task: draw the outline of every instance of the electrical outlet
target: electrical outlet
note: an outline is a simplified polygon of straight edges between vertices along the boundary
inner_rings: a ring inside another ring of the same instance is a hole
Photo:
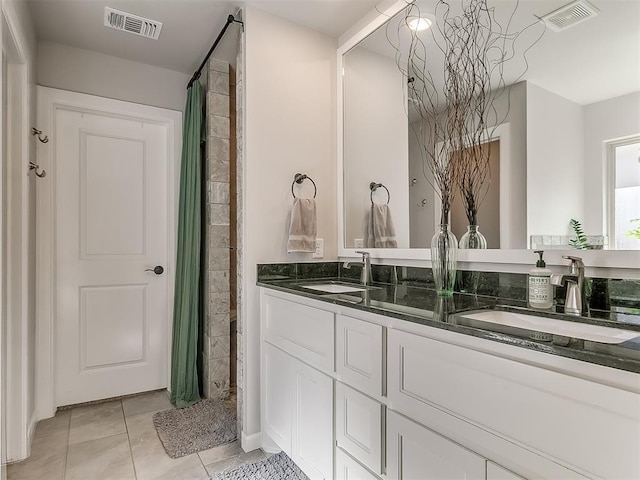
[[[316,245],[315,252],[313,252],[312,258],[323,258],[323,239],[321,238],[316,238]]]
[[[354,240],[354,248],[364,248],[364,240],[362,239],[357,238],[355,239]]]

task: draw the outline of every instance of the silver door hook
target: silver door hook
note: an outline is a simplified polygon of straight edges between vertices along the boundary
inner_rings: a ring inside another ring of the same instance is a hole
[[[35,162],[29,162],[29,171],[34,170],[36,175],[40,178],[44,178],[46,176],[46,172],[45,170],[41,170],[39,165],[34,163]]]
[[[37,135],[38,139],[41,143],[48,143],[49,141],[48,136],[46,135],[43,136],[42,134],[43,132],[34,127],[32,127],[32,134],[33,136]]]

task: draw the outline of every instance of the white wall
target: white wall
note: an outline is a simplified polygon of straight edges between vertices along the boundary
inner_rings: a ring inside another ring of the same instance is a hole
[[[585,214],[584,189],[584,147],[582,106],[541,88],[529,82],[527,86],[527,215],[528,235],[569,235],[569,221],[573,218],[583,222]]]
[[[619,139],[640,133],[640,91],[631,94],[584,106],[584,220],[583,225],[586,233],[596,235],[606,233],[604,213],[606,202],[604,202],[605,194],[604,190],[605,172],[605,161],[606,155],[604,142]]]
[[[353,248],[355,238],[367,239],[367,221],[371,208],[369,183],[382,183],[389,189],[390,195],[389,205],[394,223],[398,248],[409,248],[409,226],[408,157],[408,122],[405,104],[405,82],[402,73],[398,67],[395,58],[384,56],[361,47],[355,47],[344,56],[344,179],[345,223],[344,227],[346,247]],[[387,202],[387,195],[383,188],[374,193],[374,202],[379,203]]]
[[[7,310],[7,339],[10,344],[8,349],[6,386],[7,412],[7,459],[11,461],[23,459],[28,455],[30,439],[35,425],[35,292],[35,206],[36,180],[33,174],[26,176],[28,160],[35,160],[35,141],[30,132],[30,127],[35,126],[36,110],[35,96],[37,43],[29,8],[25,1],[11,0],[3,3],[3,12],[11,34],[4,32],[3,39],[8,61],[6,76],[9,82],[8,99],[10,121],[7,138],[10,150],[7,170],[7,205],[2,206],[8,227],[6,271],[9,277]]]
[[[49,42],[40,42],[38,46],[38,84],[44,86],[94,95],[180,111],[184,111],[186,99],[186,86],[191,77],[182,73],[99,53]]]
[[[256,284],[256,265],[260,263],[309,261],[312,254],[286,254],[286,247],[292,199],[290,188],[295,172],[307,173],[317,184],[318,237],[324,238],[324,259],[337,259],[336,234],[335,73],[336,40],[271,15],[249,5],[246,11],[246,50],[245,71],[246,93],[245,127],[244,242],[243,246],[244,264],[242,273],[244,324],[244,388],[246,417],[243,426],[245,436],[260,433],[259,392],[259,312],[259,293]]]
[[[409,187],[410,248],[429,248],[432,238],[435,233],[436,220],[435,197],[433,185],[433,176],[430,170],[425,165],[426,157],[418,140],[420,129],[420,120],[410,124],[408,133],[409,147],[409,182],[416,178],[416,184]],[[421,204],[426,199],[425,205]]]

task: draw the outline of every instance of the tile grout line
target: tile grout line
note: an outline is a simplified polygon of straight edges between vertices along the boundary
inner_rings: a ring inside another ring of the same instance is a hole
[[[65,456],[63,464],[63,471],[62,480],[66,480],[67,466],[69,451],[70,444],[71,422],[73,411],[70,412],[67,430],[67,442]]]
[[[127,440],[129,448],[129,452],[131,457],[132,466],[134,475],[134,479],[137,480],[137,472],[134,459],[129,432],[128,427],[127,417],[125,414],[124,409],[124,405],[121,398],[121,401],[120,399],[122,409],[124,424],[125,422],[125,429],[127,436]]]
[[[203,461],[200,455],[200,452],[196,452],[196,454],[204,470],[207,477],[211,477],[211,475],[209,475],[208,468],[207,470],[206,466]]]

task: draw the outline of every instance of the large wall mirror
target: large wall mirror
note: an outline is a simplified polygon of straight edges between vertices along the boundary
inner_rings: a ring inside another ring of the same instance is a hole
[[[478,223],[487,239],[488,249],[519,249],[570,250],[569,241],[576,236],[569,220],[578,220],[591,250],[640,250],[640,198],[640,1],[590,0],[586,8],[596,7],[589,19],[557,32],[547,27],[538,19],[570,2],[563,0],[488,1],[499,19],[511,18],[510,31],[518,31],[536,23],[522,37],[522,48],[528,48],[525,63],[522,49],[516,45],[515,54],[523,57],[512,72],[503,73],[510,85],[496,103],[501,123],[486,140],[492,153],[490,188],[478,212]],[[344,250],[370,246],[371,204],[387,204],[395,229],[397,249],[427,249],[440,219],[438,201],[415,134],[417,118],[407,87],[407,78],[397,64],[406,61],[402,30],[408,28],[401,1],[385,19],[380,19],[354,44],[345,46],[338,56],[342,63],[341,87],[342,125],[342,239]],[[438,42],[438,30],[431,27],[421,33],[434,78],[442,78],[442,53],[430,45]],[[468,223],[460,206],[454,204],[450,218],[453,231],[459,239]],[[437,22],[437,0],[416,0],[420,16]],[[461,0],[450,0],[452,7]]]

